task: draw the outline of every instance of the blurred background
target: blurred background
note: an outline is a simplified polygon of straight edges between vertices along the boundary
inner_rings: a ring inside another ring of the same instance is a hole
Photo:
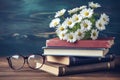
[[[91,0],[0,0],[0,56],[8,56],[14,54],[19,54],[28,55],[34,53],[42,53],[42,47],[46,45],[45,44],[46,39],[49,39],[55,37],[54,30],[49,28],[49,24],[52,19],[53,19],[55,12],[64,8],[68,10],[70,9],[84,5],[87,5]],[[111,53],[116,53],[114,54],[120,55],[120,32],[120,1],[118,0],[92,0],[94,2],[100,3],[102,7],[98,9],[98,12],[102,13],[104,12],[108,15],[110,16],[110,22],[108,26],[107,24],[107,28],[105,31],[101,32],[101,35],[106,37],[109,36],[114,36],[115,38],[115,43],[113,47],[110,50]]]

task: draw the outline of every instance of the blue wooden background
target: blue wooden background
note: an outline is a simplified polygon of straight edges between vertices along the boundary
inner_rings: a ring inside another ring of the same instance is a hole
[[[51,38],[55,36],[56,35],[48,34],[51,32],[55,30],[50,29],[49,26],[50,20],[53,19],[54,13],[59,10],[64,9],[62,8],[69,9],[73,8],[88,4],[91,0],[0,0],[0,56],[6,56],[18,53],[25,55],[26,55],[37,52],[42,53],[42,51],[41,47],[44,46],[45,46],[45,40]],[[98,12],[104,12],[110,16],[110,24],[108,25],[106,30],[101,33],[104,36],[112,36],[116,37],[115,40],[115,44],[110,50],[110,52],[120,55],[120,32],[120,1],[118,0],[93,0],[91,1],[97,2],[101,4],[102,8],[99,8]]]

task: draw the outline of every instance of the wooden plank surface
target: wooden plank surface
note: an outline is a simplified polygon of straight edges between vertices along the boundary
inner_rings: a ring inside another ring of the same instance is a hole
[[[26,66],[28,65],[25,65],[25,66],[22,70],[18,71],[13,71],[9,66],[5,57],[3,58],[2,56],[0,59],[0,80],[120,80],[120,73],[119,69],[118,71],[113,70],[115,71],[102,71],[98,72],[86,73],[71,75],[59,77],[57,77],[48,73],[42,71],[34,70],[31,69]]]

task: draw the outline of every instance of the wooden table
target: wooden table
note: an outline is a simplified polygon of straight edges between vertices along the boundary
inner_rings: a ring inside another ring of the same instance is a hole
[[[25,68],[19,71],[13,71],[9,66],[7,62],[6,58],[2,57],[0,57],[0,80],[120,80],[120,73],[119,69],[117,72],[116,70],[112,71],[101,71],[99,72],[85,73],[73,75],[64,76],[60,77],[57,77],[45,72],[36,70],[32,70],[26,66],[24,67]]]

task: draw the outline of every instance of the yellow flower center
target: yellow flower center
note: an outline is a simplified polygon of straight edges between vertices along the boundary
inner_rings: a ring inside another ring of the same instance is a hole
[[[60,36],[64,37],[66,35],[63,34]]]
[[[83,34],[80,32],[78,32],[78,36],[81,36]]]
[[[84,23],[83,25],[86,29],[88,26],[88,24]]]
[[[73,36],[71,35],[69,35],[69,39],[73,39]]]
[[[84,14],[86,16],[90,15],[88,14],[90,13],[86,11]]]
[[[75,20],[78,21],[80,19],[77,17],[75,17]]]
[[[60,11],[60,15],[63,15],[62,11],[61,13]]]
[[[68,21],[68,25],[71,25],[73,23],[70,21]]]
[[[63,31],[65,29],[62,27],[60,27],[60,30]]]
[[[107,21],[105,20],[107,19],[103,18],[104,21]]]
[[[55,26],[59,23],[56,22],[54,22],[54,26]]]
[[[103,24],[99,23],[99,26],[102,27],[102,25]]]
[[[92,5],[93,8],[96,8],[96,5]]]
[[[96,33],[94,31],[93,36],[96,36]]]

